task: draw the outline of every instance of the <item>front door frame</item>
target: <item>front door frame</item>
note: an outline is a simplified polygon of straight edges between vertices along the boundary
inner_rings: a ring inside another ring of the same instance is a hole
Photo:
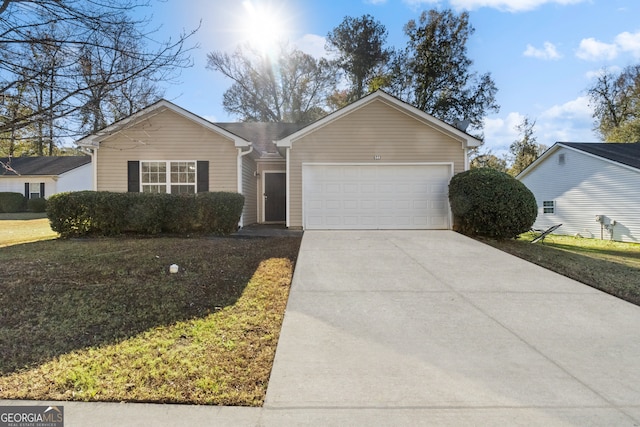
[[[262,177],[261,190],[260,197],[262,201],[261,206],[261,222],[267,224],[279,224],[286,223],[286,188],[283,188],[282,187],[282,192],[285,198],[285,208],[284,206],[285,214],[285,219],[278,221],[266,221],[266,182],[268,174],[281,174],[285,176],[285,187],[286,187],[286,171],[280,171],[274,170],[272,171],[262,171]]]

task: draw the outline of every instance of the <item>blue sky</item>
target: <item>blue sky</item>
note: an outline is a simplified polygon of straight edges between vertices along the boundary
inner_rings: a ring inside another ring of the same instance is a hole
[[[193,53],[194,67],[182,72],[179,83],[166,87],[165,97],[192,112],[213,121],[235,121],[222,109],[222,95],[232,82],[205,68],[207,53],[215,50],[231,52],[237,44],[250,37],[250,29],[258,25],[250,20],[254,16],[278,21],[277,28],[293,45],[315,56],[324,55],[324,37],[348,15],[355,17],[370,13],[388,29],[388,45],[403,49],[406,43],[403,27],[410,19],[418,19],[422,10],[451,8],[459,12],[465,10],[470,13],[470,22],[476,30],[468,45],[468,55],[474,62],[473,69],[480,73],[490,72],[498,89],[497,100],[501,107],[500,112],[486,117],[484,131],[486,148],[499,155],[507,152],[509,146],[518,136],[515,126],[526,116],[536,121],[535,132],[538,142],[550,146],[557,141],[586,142],[598,141],[593,125],[586,89],[593,83],[594,75],[605,67],[614,72],[640,61],[640,1],[636,0],[252,0],[248,1],[218,0],[167,0],[161,3],[153,3],[153,23],[163,25],[157,37],[163,39],[202,24],[193,41],[200,46]]]

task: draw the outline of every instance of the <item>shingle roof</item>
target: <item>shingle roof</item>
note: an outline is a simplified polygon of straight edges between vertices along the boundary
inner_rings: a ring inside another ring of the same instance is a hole
[[[39,157],[25,157],[5,158],[0,159],[5,164],[9,164],[11,168],[18,172],[21,175],[59,175],[91,162],[91,156],[43,156]],[[18,176],[14,172],[5,170],[4,168],[0,168],[0,178],[3,176]]]
[[[616,162],[639,169],[640,169],[640,143],[574,143],[560,142],[560,144],[582,151]]]
[[[277,149],[273,141],[281,139],[298,131],[307,126],[306,124],[288,123],[245,122],[238,123],[213,123],[216,125],[244,139],[253,143],[255,149],[262,154],[269,153],[277,153]]]

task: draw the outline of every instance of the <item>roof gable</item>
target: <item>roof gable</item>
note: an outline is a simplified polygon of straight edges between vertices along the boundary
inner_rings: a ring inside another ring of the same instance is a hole
[[[227,138],[233,141],[236,147],[245,147],[250,145],[250,142],[240,136],[230,132],[223,128],[166,100],[162,99],[125,118],[116,122],[97,132],[87,136],[77,141],[78,145],[91,148],[98,148],[101,141],[127,128],[135,125],[146,119],[161,113],[164,111],[169,110],[177,114]]]
[[[306,124],[290,123],[256,122],[236,122],[234,123],[214,123],[222,128],[251,142],[256,150],[261,154],[268,154],[277,153],[277,149],[274,141],[281,139],[289,135],[294,133],[307,126]]]
[[[315,131],[337,120],[347,116],[351,113],[364,107],[374,102],[382,102],[391,107],[445,134],[462,143],[464,148],[481,146],[481,141],[462,131],[441,121],[430,115],[390,95],[383,91],[379,90],[343,108],[326,116],[323,118],[277,141],[276,144],[279,148],[291,147],[294,142]]]
[[[3,173],[0,173],[0,177],[5,176],[23,176],[28,175],[51,176],[60,175],[87,164],[91,162],[91,156],[42,156],[38,157],[24,157],[6,158],[0,159],[3,164],[8,164],[16,173],[9,170],[3,170]]]
[[[533,171],[556,151],[562,148],[580,152],[589,156],[595,157],[604,161],[611,163],[640,172],[640,143],[579,143],[557,142],[530,165],[517,175],[516,179],[521,179]]]

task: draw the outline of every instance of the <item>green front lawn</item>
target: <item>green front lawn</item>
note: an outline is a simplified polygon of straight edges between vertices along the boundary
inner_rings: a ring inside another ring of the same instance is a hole
[[[0,344],[0,399],[131,401],[260,406],[263,401],[279,335],[300,238],[218,238],[210,237],[162,238],[111,238],[43,241],[0,248]],[[180,267],[177,274],[169,274],[169,266],[175,263]],[[8,222],[0,220],[0,232]]]
[[[483,239],[485,243],[556,272],[626,300],[640,306],[640,244],[618,242],[595,239],[576,238],[571,236],[551,235],[544,240],[544,244],[540,243],[531,244],[534,234],[526,233],[516,240],[507,240],[499,241]]]

